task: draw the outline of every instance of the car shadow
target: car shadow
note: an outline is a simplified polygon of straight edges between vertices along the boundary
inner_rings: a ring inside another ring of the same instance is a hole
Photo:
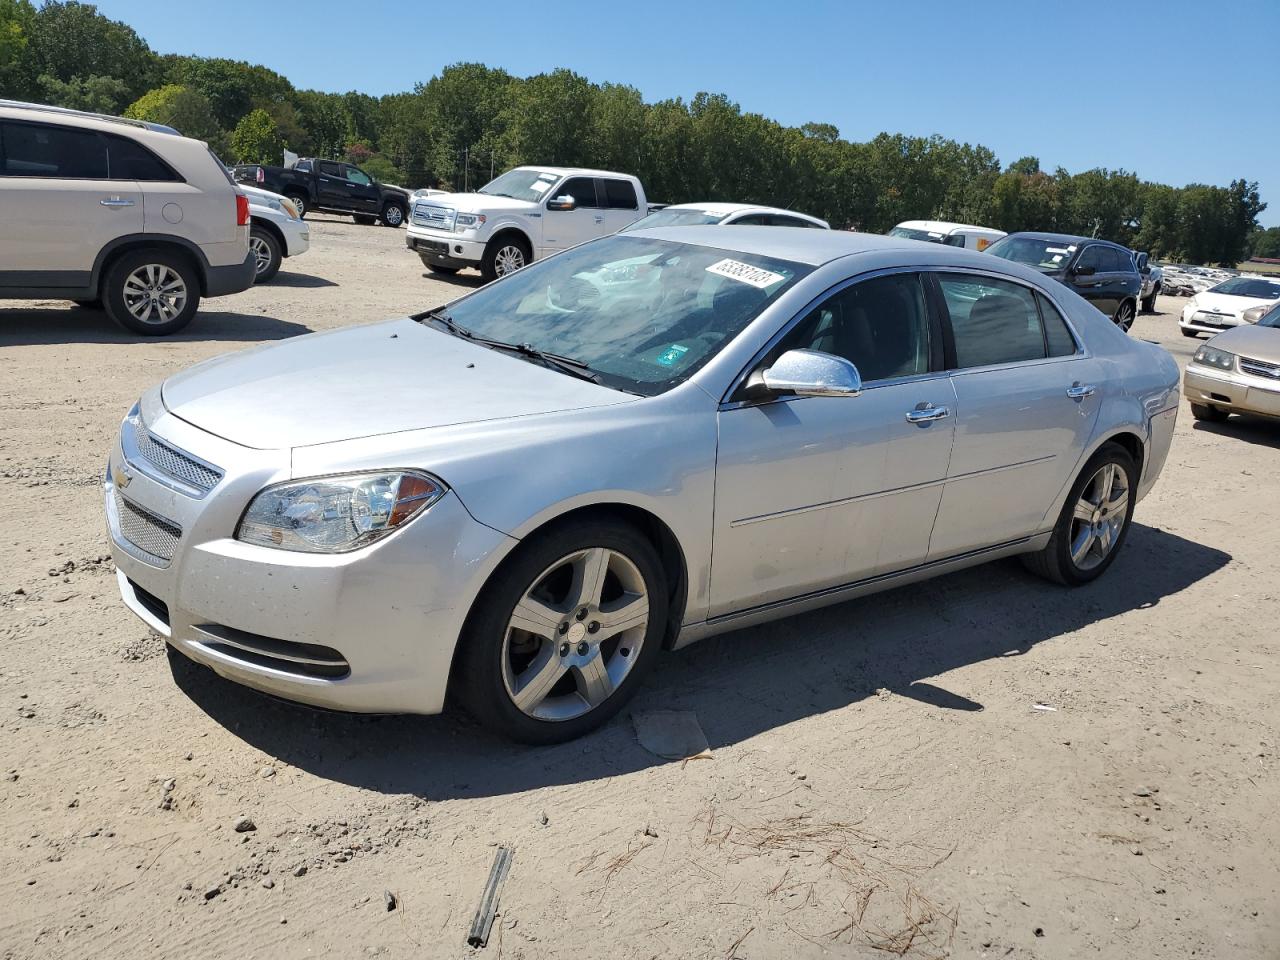
[[[281,270],[275,277],[263,284],[263,286],[269,286],[295,288],[309,288],[332,287],[341,286],[335,281],[312,275]]]
[[[886,690],[919,702],[921,710],[979,711],[984,705],[962,694],[923,681],[974,663],[1024,654],[1036,644],[1065,637],[1087,625],[1160,603],[1223,568],[1232,558],[1225,552],[1136,522],[1114,567],[1095,583],[1071,591],[1033,577],[1016,560],[1002,561],[903,588],[715,638],[663,656],[629,708],[602,729],[569,744],[537,748],[508,743],[483,730],[454,708],[441,717],[365,716],[317,711],[265,697],[224,679],[176,653],[169,657],[175,680],[190,699],[211,718],[262,751],[320,777],[382,792],[414,795],[431,800],[516,794],[536,788],[620,775],[664,763],[638,746],[629,719],[630,711],[665,709],[694,711],[713,749],[738,743],[785,724],[878,698]]]
[[[1226,421],[1218,423],[1207,421],[1194,421],[1193,430],[1273,448],[1280,449],[1280,420],[1247,414],[1235,414]]]
[[[437,282],[470,289],[478,288],[484,285],[483,277],[476,273],[440,274],[428,271],[422,273],[423,278]]]
[[[73,344],[78,343],[113,344],[134,344],[146,339],[117,325],[101,309],[71,306],[67,308],[0,309],[0,346]],[[197,312],[190,325],[178,333],[161,338],[164,342],[227,341],[242,342],[279,340],[311,332],[308,326],[266,315],[203,309]]]

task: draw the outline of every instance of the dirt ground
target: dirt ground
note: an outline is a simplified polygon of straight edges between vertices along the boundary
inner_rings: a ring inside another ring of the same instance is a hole
[[[694,710],[713,747],[711,759],[665,763],[639,747],[628,711],[596,735],[551,750],[497,742],[463,717],[356,717],[318,713],[263,698],[191,665],[169,665],[163,645],[120,604],[106,545],[98,478],[122,415],[146,387],[198,360],[265,340],[386,318],[441,303],[478,280],[429,281],[398,231],[314,218],[312,252],[287,264],[273,285],[207,303],[184,336],[145,342],[119,331],[100,313],[62,303],[0,304],[0,905],[0,957],[471,957],[466,934],[499,843],[516,849],[486,955],[519,958],[780,957],[1259,958],[1280,956],[1280,791],[1276,555],[1280,423],[1194,424],[1184,403],[1170,460],[1154,493],[1140,505],[1124,552],[1102,581],[1074,592],[1049,585],[1007,561],[705,642],[664,657],[633,708]],[[1182,300],[1166,298],[1132,332],[1167,345],[1183,363],[1195,348],[1175,326]]]

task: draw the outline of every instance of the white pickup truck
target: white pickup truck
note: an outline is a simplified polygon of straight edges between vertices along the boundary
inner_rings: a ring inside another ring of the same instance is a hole
[[[646,198],[638,178],[629,175],[588,169],[533,166],[513,168],[473,193],[440,194],[415,198],[410,213],[405,243],[433,273],[452,274],[465,267],[477,267],[487,282],[505,275],[537,259],[597,237],[615,233],[648,213]]]

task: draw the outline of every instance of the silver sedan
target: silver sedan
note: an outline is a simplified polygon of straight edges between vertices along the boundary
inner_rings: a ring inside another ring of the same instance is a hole
[[[200,364],[148,391],[125,419],[103,483],[110,537],[124,603],[182,654],[235,681],[288,699],[349,711],[438,713],[448,692],[491,728],[529,743],[573,738],[610,718],[636,689],[660,652],[708,636],[1017,553],[1047,579],[1074,586],[1101,576],[1123,545],[1135,505],[1154,485],[1168,453],[1178,402],[1178,367],[1163,349],[1129,338],[1083,299],[1025,266],[960,249],[886,237],[814,230],[687,227],[634,232],[577,246],[422,315],[272,344]]]

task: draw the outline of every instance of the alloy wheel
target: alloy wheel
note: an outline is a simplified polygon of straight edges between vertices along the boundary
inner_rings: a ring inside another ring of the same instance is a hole
[[[513,244],[509,244],[500,248],[495,257],[495,271],[497,276],[501,277],[520,269],[526,265],[525,253],[520,247]]]
[[[383,219],[386,224],[393,227],[399,226],[403,219],[403,214],[400,208],[396,206],[391,206],[384,212]]]
[[[270,268],[272,261],[272,253],[268,244],[261,236],[251,235],[249,242],[249,247],[255,258],[255,275],[261,275]]]
[[[1134,316],[1134,308],[1132,304],[1126,301],[1120,305],[1114,317],[1115,324],[1123,331],[1127,332],[1130,328],[1133,322]]]
[[[1127,473],[1118,463],[1110,462],[1102,465],[1085,486],[1073,511],[1071,526],[1070,553],[1072,561],[1081,570],[1090,570],[1103,562],[1112,551],[1124,527],[1128,511],[1130,494]]]
[[[181,314],[188,300],[188,291],[186,283],[178,272],[165,264],[144,264],[131,272],[124,282],[123,297],[126,309],[134,319],[143,324],[157,324],[168,323]]]
[[[576,719],[601,705],[612,696],[637,663],[649,623],[649,601],[644,579],[636,565],[621,552],[593,546],[570,554],[550,565],[525,592],[511,614],[501,650],[503,684],[513,704],[526,715],[542,720],[561,721]]]

